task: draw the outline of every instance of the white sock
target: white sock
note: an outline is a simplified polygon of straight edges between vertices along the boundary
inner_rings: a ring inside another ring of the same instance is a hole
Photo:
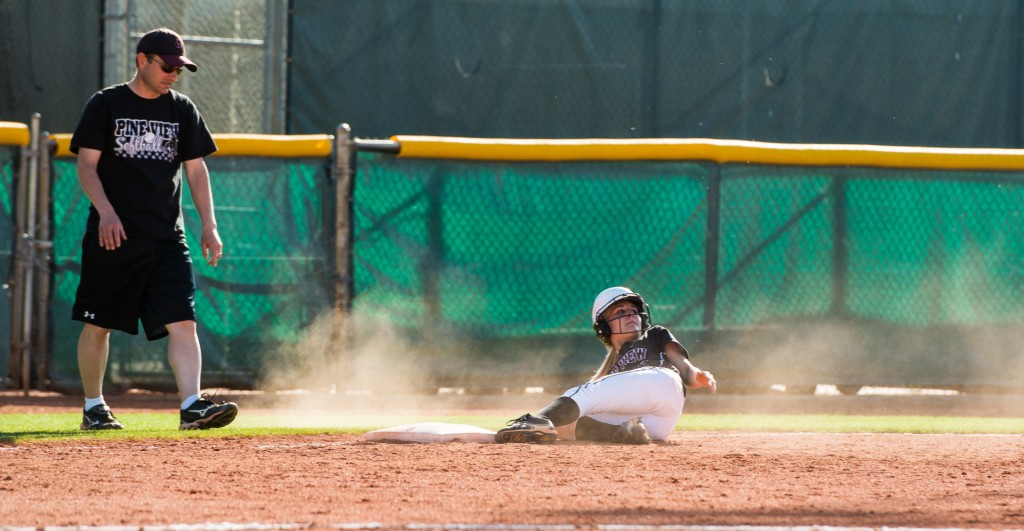
[[[188,397],[182,402],[181,407],[182,411],[186,409],[196,402],[200,397],[196,394],[195,394]]]
[[[98,405],[106,404],[102,394],[98,397],[94,398],[90,398],[86,397],[85,402],[84,409],[87,411]]]

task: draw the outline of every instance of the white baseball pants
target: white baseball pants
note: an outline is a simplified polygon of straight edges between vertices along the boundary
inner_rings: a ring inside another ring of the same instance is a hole
[[[579,407],[581,416],[588,416],[600,422],[617,425],[639,416],[648,430],[650,437],[655,440],[664,440],[673,430],[683,410],[685,399],[681,377],[675,370],[661,367],[645,367],[638,369],[611,374],[568,390],[562,395],[573,400]]]

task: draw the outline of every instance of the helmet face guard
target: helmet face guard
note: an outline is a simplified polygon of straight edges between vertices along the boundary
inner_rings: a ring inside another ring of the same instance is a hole
[[[631,302],[637,306],[641,320],[641,332],[650,329],[650,312],[649,307],[642,297],[638,294],[625,287],[612,287],[601,292],[595,300],[592,310],[592,325],[596,335],[603,342],[608,343],[612,334],[609,321],[602,317],[603,312],[616,303],[625,300]]]

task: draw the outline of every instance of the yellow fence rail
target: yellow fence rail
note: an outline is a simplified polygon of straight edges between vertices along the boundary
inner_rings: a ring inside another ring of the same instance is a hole
[[[28,125],[20,123],[0,121],[0,145],[28,146],[30,141],[30,133]]]
[[[281,158],[326,157],[331,154],[333,146],[333,136],[324,134],[300,135],[219,134],[213,134],[218,150],[214,156],[248,156]],[[55,155],[59,157],[69,157],[74,156],[70,149],[71,134],[54,134],[49,138],[56,142],[57,148]]]
[[[853,166],[916,169],[959,170],[1024,170],[1024,150],[1010,149],[904,147],[898,146],[809,144],[789,144],[717,139],[493,139],[399,135],[391,138],[400,145],[398,157],[415,158],[504,161],[707,161],[723,164],[752,164],[814,166]]]

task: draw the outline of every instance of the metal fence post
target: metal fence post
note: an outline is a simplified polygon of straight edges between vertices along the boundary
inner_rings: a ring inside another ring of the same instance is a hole
[[[264,108],[266,112],[263,119],[263,131],[272,134],[283,134],[287,131],[286,116],[287,72],[288,61],[287,38],[287,30],[289,18],[288,9],[289,3],[285,0],[266,0],[266,28],[265,41],[266,45],[264,87]]]
[[[103,82],[103,86],[110,86],[124,81],[130,77],[126,74],[130,71],[131,58],[135,54],[130,54],[129,35],[129,20],[134,13],[134,3],[127,0],[105,0],[104,11],[104,39]]]
[[[33,291],[36,301],[33,321],[35,332],[32,343],[34,355],[34,371],[38,389],[44,389],[44,384],[49,381],[49,307],[51,287],[51,266],[54,245],[51,235],[50,215],[52,196],[50,158],[51,150],[55,149],[55,142],[51,141],[47,132],[42,132],[39,137],[38,162],[38,203],[36,213],[35,238],[30,242],[34,250],[34,261],[31,267],[38,270]]]
[[[35,113],[31,116],[30,129],[31,137],[29,151],[27,182],[23,183],[27,189],[25,198],[24,231],[21,235],[23,243],[19,247],[24,254],[17,259],[22,263],[20,282],[23,287],[22,306],[12,310],[22,312],[20,337],[21,351],[21,372],[23,393],[27,396],[31,388],[32,346],[32,321],[34,300],[33,295],[34,278],[36,219],[38,195],[38,184],[41,114]]]
[[[351,301],[351,231],[352,178],[354,173],[352,166],[353,146],[350,138],[352,130],[348,124],[341,124],[337,129],[335,141],[335,161],[334,168],[336,187],[336,246],[335,251],[336,267],[335,290],[335,309],[346,313]]]
[[[344,123],[337,126],[334,150],[334,177],[336,188],[335,270],[334,319],[332,332],[334,340],[332,342],[335,362],[339,359],[349,344],[348,322],[352,299],[352,257],[353,229],[351,217],[352,201],[352,180],[354,173],[354,145],[351,138],[351,127]]]
[[[28,170],[29,162],[32,157],[31,150],[27,145],[20,148],[18,170],[14,182],[16,193],[13,208],[13,214],[15,226],[15,234],[12,265],[9,283],[11,294],[11,302],[10,375],[12,382],[16,380],[27,393],[26,372],[24,367],[25,355],[28,340],[22,336],[24,314],[21,310],[26,296],[24,280],[24,270],[25,240],[22,236],[26,230],[26,211]]]

